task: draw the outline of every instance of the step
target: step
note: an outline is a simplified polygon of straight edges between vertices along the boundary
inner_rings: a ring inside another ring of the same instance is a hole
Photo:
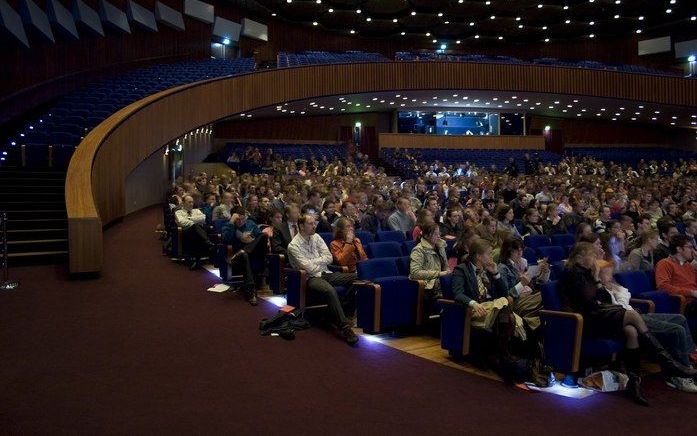
[[[0,207],[3,211],[22,210],[44,210],[48,209],[55,210],[61,210],[65,209],[65,203],[64,199],[59,201],[0,201]],[[33,195],[25,194],[28,197],[33,197]]]
[[[0,180],[17,178],[34,179],[65,179],[66,175],[66,171],[50,171],[28,170],[13,168],[0,168]]]
[[[30,223],[31,227],[20,227],[24,229],[31,228],[37,228],[46,227],[45,225],[40,223],[41,221],[52,220],[56,220],[56,219],[65,221],[68,218],[65,209],[45,209],[41,210],[7,210],[7,228],[18,228],[16,227],[11,227],[11,223],[19,221],[34,221],[34,225]],[[55,228],[55,225],[50,227]]]
[[[65,178],[40,178],[26,177],[16,176],[18,177],[6,178],[0,178],[0,187],[11,186],[44,186],[48,185],[53,186],[58,186],[65,187]]]
[[[64,192],[46,192],[36,193],[29,195],[27,193],[19,192],[7,192],[3,190],[5,192],[0,192],[0,204],[7,202],[27,200],[31,199],[30,200],[35,203],[40,203],[43,201],[56,201],[64,199]]]
[[[45,239],[50,239],[67,238],[68,232],[68,228],[36,228],[34,229],[16,229],[7,231],[7,237],[8,241],[30,240]]]
[[[38,265],[57,264],[61,264],[66,262],[68,258],[68,250],[48,250],[46,251],[39,251],[20,253],[10,253],[8,256],[8,267],[25,266]],[[12,279],[12,268],[9,272],[10,279]]]
[[[19,184],[15,185],[1,184],[0,188],[3,192],[12,193],[25,193],[29,194],[40,193],[63,193],[65,189],[64,185],[62,182],[61,184],[45,185],[21,185]]]
[[[31,252],[59,251],[66,250],[68,246],[68,238],[62,238],[60,239],[44,239],[32,240],[12,241],[8,241],[8,252],[10,255],[15,254]]]

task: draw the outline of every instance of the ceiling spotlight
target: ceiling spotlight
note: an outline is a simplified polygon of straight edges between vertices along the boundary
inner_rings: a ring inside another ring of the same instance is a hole
[[[435,39],[433,39],[432,42],[435,43],[438,41]]]
[[[593,38],[596,36],[594,34],[590,34],[589,37],[589,38]]]
[[[406,32],[402,31],[401,34],[402,36],[406,35]]]
[[[317,5],[318,4],[321,4],[322,2],[322,0],[316,0]]]
[[[566,4],[564,7],[563,5],[563,10],[568,10],[569,8],[568,4],[567,6]]]
[[[615,19],[619,19],[620,17],[621,16],[616,14],[613,18]]]
[[[590,21],[589,24],[590,25],[592,26],[596,24],[595,23],[594,21]]]
[[[566,21],[565,19],[565,24],[570,24],[571,22],[571,20],[567,19]]]
[[[474,22],[470,22],[469,24],[470,26],[474,26],[476,24]]]
[[[351,29],[350,32],[351,34],[355,34],[355,30]]]
[[[461,44],[461,40],[457,40],[456,43],[457,44]]]
[[[498,36],[499,41],[500,40],[503,40],[504,39],[503,36]]]
[[[432,33],[428,32],[426,34],[427,38],[429,36],[431,36],[431,34]]]
[[[516,20],[517,21],[521,21],[521,17],[516,17],[515,21]]]
[[[291,4],[293,0],[286,0],[286,2],[290,4],[290,2]]]
[[[668,10],[667,8],[665,12],[668,14],[672,13],[672,9],[669,8]]]
[[[543,26],[542,28],[543,30],[547,30],[549,28],[547,26]]]
[[[442,17],[443,15],[442,11],[441,13],[440,11],[437,15],[439,16],[437,17]]]
[[[357,14],[361,14],[362,13],[361,9],[357,9],[356,12]]]
[[[333,13],[335,11],[333,10],[335,9],[332,8],[328,9],[329,14],[330,13]]]
[[[642,33],[642,30],[641,29],[637,29],[636,32],[638,34]]]
[[[537,8],[542,8],[543,6],[543,4],[539,4],[538,3]]]
[[[638,20],[643,21],[644,20],[644,16],[640,16],[639,15]]]
[[[412,11],[411,14],[413,16],[417,15],[416,14],[416,11]]]
[[[523,27],[524,29],[524,25],[520,24],[519,26],[518,24],[518,28],[522,29]]]
[[[474,36],[476,38],[474,39],[479,39],[480,37],[478,34]]]
[[[366,20],[368,22],[372,21],[373,20],[369,17],[367,17]]]
[[[398,21],[397,17],[396,19],[395,17],[392,21],[394,22],[392,23],[397,23]]]
[[[490,18],[492,20],[496,19],[496,16],[495,15],[491,15]]]
[[[545,38],[544,41],[544,42],[548,42],[551,40],[549,38]]]
[[[319,23],[315,21],[311,24],[313,24],[313,26],[317,26],[318,24]]]
[[[276,13],[272,13],[271,15],[272,17],[276,17],[278,15]]]

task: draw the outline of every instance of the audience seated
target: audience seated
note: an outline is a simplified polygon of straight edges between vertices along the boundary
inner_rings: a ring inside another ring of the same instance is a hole
[[[656,287],[660,290],[664,290],[671,294],[684,296],[687,300],[685,308],[685,313],[687,317],[697,316],[697,272],[693,264],[694,260],[694,251],[690,238],[685,235],[673,235],[670,241],[669,250],[669,256],[657,262],[656,267]]]
[[[258,271],[263,268],[265,257],[268,251],[269,241],[268,237],[254,221],[250,219],[246,210],[240,207],[236,207],[229,221],[222,228],[222,232],[223,242],[227,245],[231,245],[235,251],[242,249],[246,252],[253,267]],[[254,278],[256,285],[260,285],[261,275],[255,274]]]
[[[678,234],[678,230],[673,222],[669,220],[664,220],[662,219],[657,222],[657,226],[659,234],[659,240],[656,248],[653,253],[654,263],[656,266],[660,260],[670,257],[670,247],[669,249],[670,242],[674,236]]]
[[[298,220],[300,216],[300,210],[296,204],[289,204],[285,208],[283,221],[275,226],[271,243],[271,252],[274,254],[286,255],[288,246],[292,240],[299,232]]]
[[[448,264],[448,260],[445,249],[446,245],[445,241],[441,238],[439,227],[432,221],[427,221],[422,225],[421,232],[420,241],[413,249],[410,254],[409,278],[413,280],[423,280],[425,284],[426,298],[432,300],[440,297],[440,277],[450,274],[450,270]]]
[[[416,223],[416,217],[411,207],[410,200],[407,198],[400,198],[396,204],[396,209],[388,219],[388,226],[390,230],[394,230],[401,231],[405,233],[411,233]]]
[[[655,264],[653,254],[658,245],[659,238],[657,230],[649,229],[641,232],[636,240],[638,247],[633,249],[629,254],[627,261],[627,266],[626,270],[630,270],[653,271]]]
[[[352,329],[352,325],[346,316],[342,303],[347,306],[351,317],[355,308],[355,294],[350,287],[357,278],[356,273],[346,273],[332,272],[328,267],[333,261],[332,255],[323,239],[315,232],[316,220],[314,215],[308,214],[300,217],[298,221],[299,231],[288,246],[289,261],[293,268],[305,270],[308,275],[307,285],[310,292],[318,293],[326,299],[332,319],[345,340],[350,345],[354,345],[359,341]],[[341,302],[334,286],[344,286],[349,287],[345,301]]]

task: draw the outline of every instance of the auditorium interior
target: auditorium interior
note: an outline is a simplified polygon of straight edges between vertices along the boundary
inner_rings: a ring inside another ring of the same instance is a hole
[[[697,424],[697,2],[677,0],[0,0],[0,349],[0,434],[108,433],[357,434],[486,434],[691,433]]]

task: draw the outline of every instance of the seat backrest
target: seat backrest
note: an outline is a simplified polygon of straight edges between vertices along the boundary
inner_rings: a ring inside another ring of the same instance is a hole
[[[401,276],[397,264],[398,257],[384,257],[382,258],[370,259],[363,261],[357,262],[357,275],[360,280],[370,280],[384,277]]]
[[[628,289],[632,295],[638,295],[644,292],[649,292],[654,290],[647,275],[642,271],[627,271],[616,273],[614,277],[618,284]]]
[[[536,249],[541,258],[547,257],[549,262],[556,262],[564,259],[566,254],[564,249],[559,246],[543,246]]]
[[[550,281],[540,285],[540,291],[542,298],[543,305],[544,309],[551,310],[560,311],[562,307],[561,301],[561,297],[559,293],[558,286],[558,281]]]
[[[529,265],[536,265],[538,261],[538,256],[534,249],[529,247],[524,247],[523,256],[527,261]]]
[[[370,243],[374,243],[374,238],[372,234],[370,232],[364,231],[356,231],[354,236],[358,237],[361,242],[364,246]]]
[[[224,219],[217,219],[213,221],[213,223],[214,227],[217,234],[221,234],[222,232],[222,227],[230,220]]]
[[[369,258],[396,257],[400,257],[403,255],[402,250],[399,243],[389,241],[391,242],[375,242],[367,245],[366,249],[366,253]]]
[[[407,240],[409,241],[404,241],[402,244],[402,250],[404,255],[407,256],[410,254],[416,244],[414,240]]]
[[[400,243],[405,241],[405,234],[400,231],[378,231],[377,234],[377,241],[382,242],[392,241]]]
[[[551,236],[551,238],[553,245],[560,246],[567,246],[572,245],[575,243],[575,239],[574,235],[568,234],[556,234]]]
[[[544,246],[548,246],[552,245],[549,236],[545,235],[529,235],[524,238],[524,243],[526,247],[535,248]]]
[[[404,276],[408,276],[410,271],[410,256],[406,255],[407,256],[402,256],[397,258],[397,265],[399,273]]]
[[[444,298],[449,299],[453,299],[454,297],[452,290],[452,274],[448,274],[440,277],[440,284],[442,293]]]
[[[334,237],[333,233],[329,232],[321,232],[323,233],[318,233],[321,238],[323,239],[327,246],[329,246],[332,241],[334,238]]]

